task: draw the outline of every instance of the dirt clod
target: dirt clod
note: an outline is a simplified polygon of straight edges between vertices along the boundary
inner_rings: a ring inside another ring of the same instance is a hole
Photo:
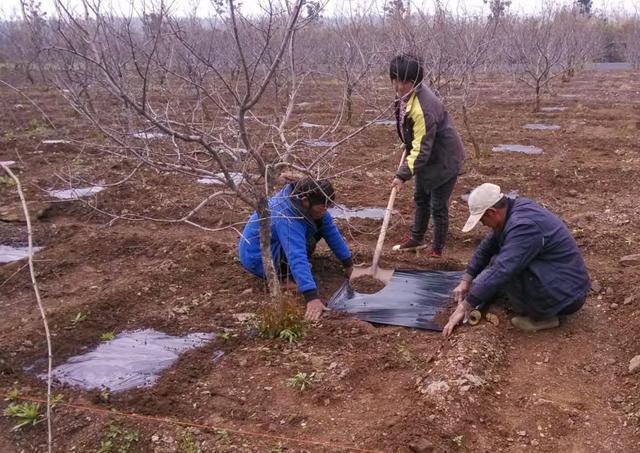
[[[352,280],[350,283],[352,287],[356,292],[364,294],[372,294],[376,293],[380,291],[386,286],[385,283],[372,276],[366,275],[364,276],[358,277]]]

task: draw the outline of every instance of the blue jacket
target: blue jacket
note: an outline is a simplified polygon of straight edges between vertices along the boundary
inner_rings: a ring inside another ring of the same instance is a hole
[[[504,227],[501,231],[494,231],[487,235],[478,247],[467,268],[467,272],[474,279],[483,271],[482,278],[474,280],[467,301],[474,307],[490,301],[499,290],[503,290],[514,282],[522,299],[536,315],[542,317],[555,315],[576,300],[586,295],[590,288],[590,280],[581,254],[575,241],[564,223],[554,214],[527,198],[508,199],[507,215]]]
[[[351,253],[343,238],[335,224],[331,215],[327,212],[321,220],[316,223],[306,212],[295,198],[291,198],[292,185],[288,184],[279,192],[269,200],[269,207],[271,214],[271,252],[277,271],[284,256],[286,259],[292,275],[300,291],[308,301],[318,297],[317,287],[312,275],[307,248],[308,241],[319,233],[325,240],[338,259],[346,266],[351,265]],[[246,270],[259,277],[266,278],[260,251],[258,212],[254,212],[245,227],[239,242],[239,258]]]

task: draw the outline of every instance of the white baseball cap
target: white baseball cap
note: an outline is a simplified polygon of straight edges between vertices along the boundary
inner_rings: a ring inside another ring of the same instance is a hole
[[[502,199],[503,195],[499,186],[491,183],[484,183],[473,190],[470,194],[468,200],[470,215],[462,230],[464,232],[470,232],[477,224],[486,211]]]

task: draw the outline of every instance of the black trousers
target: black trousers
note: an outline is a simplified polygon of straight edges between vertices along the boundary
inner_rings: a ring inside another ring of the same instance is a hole
[[[451,196],[457,180],[457,176],[453,177],[449,180],[435,188],[427,188],[419,174],[415,178],[415,190],[414,194],[415,208],[414,223],[411,230],[412,238],[416,241],[422,243],[427,230],[430,216],[433,218],[434,231],[432,245],[432,249],[438,252],[442,252],[447,240],[448,235],[449,215],[448,209]]]

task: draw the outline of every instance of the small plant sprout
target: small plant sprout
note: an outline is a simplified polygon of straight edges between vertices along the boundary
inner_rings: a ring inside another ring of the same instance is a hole
[[[105,402],[109,402],[110,398],[110,389],[107,387],[103,387],[100,392],[100,399]]]
[[[87,314],[82,312],[78,312],[75,317],[71,320],[71,328],[76,328],[80,323],[84,322],[87,318]]]
[[[139,441],[139,433],[136,431],[127,431],[123,429],[111,422],[108,426],[108,430],[101,442],[98,453],[129,453],[133,443]]]
[[[280,442],[279,442],[271,448],[270,453],[284,453],[286,449],[286,447]]]
[[[191,430],[187,429],[184,433],[179,445],[179,451],[182,453],[201,453],[202,451],[198,443],[194,438]]]
[[[216,337],[221,340],[226,341],[230,339],[231,337],[231,336],[230,332],[225,331],[221,331],[216,334]]]
[[[18,389],[13,389],[9,391],[5,399],[5,401],[16,402],[19,396],[19,392]]]
[[[302,338],[302,332],[298,330],[284,329],[279,334],[279,338],[287,341],[290,343],[296,342]]]
[[[217,441],[222,444],[227,444],[230,442],[230,438],[229,434],[226,430],[220,429],[219,429],[215,431],[215,433],[217,437]]]
[[[52,398],[51,403],[51,407],[53,408],[58,404],[64,401],[64,395],[62,394],[57,394]]]
[[[115,337],[115,332],[113,331],[109,331],[111,332],[106,332],[101,334],[98,338],[102,341],[109,341],[114,339]]]
[[[40,411],[40,404],[32,402],[23,402],[21,403],[12,403],[5,409],[4,414],[5,416],[17,419],[17,423],[13,426],[12,431],[16,431],[26,426],[34,426],[44,420],[44,418]]]
[[[287,384],[292,387],[299,389],[300,391],[304,391],[304,390],[312,385],[315,377],[315,372],[311,373],[299,372],[287,380]]]

